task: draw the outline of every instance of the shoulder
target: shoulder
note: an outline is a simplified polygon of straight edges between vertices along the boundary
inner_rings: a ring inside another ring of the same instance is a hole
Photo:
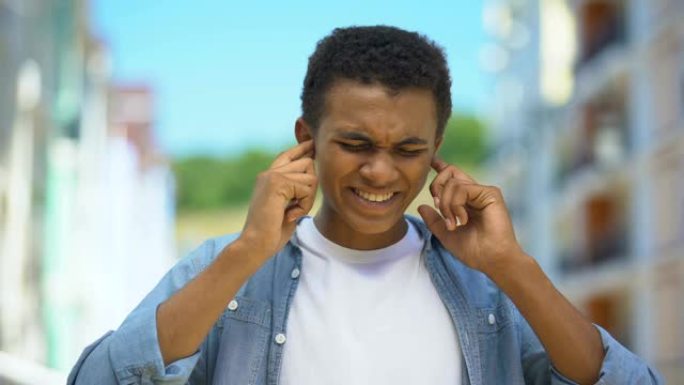
[[[187,266],[197,273],[203,270],[212,263],[220,252],[228,245],[234,241],[239,237],[240,233],[238,232],[210,238],[207,239],[194,249],[188,253],[179,261],[178,266]]]

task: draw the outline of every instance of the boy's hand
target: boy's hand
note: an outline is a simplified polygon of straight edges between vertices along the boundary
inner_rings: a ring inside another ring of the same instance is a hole
[[[468,266],[489,275],[502,271],[509,262],[524,254],[515,237],[514,230],[501,192],[498,187],[480,185],[472,178],[458,168],[435,157],[431,165],[438,173],[430,186],[430,190],[441,215],[429,205],[421,205],[418,211],[431,231],[449,251]]]
[[[240,238],[252,247],[262,252],[264,256],[270,257],[284,246],[292,235],[296,226],[295,220],[307,214],[312,208],[317,188],[317,179],[312,158],[313,154],[313,140],[307,140],[279,154],[268,169],[258,175],[253,192],[246,221],[241,234]]]

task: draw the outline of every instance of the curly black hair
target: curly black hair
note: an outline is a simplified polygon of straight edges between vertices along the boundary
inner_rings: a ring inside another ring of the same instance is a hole
[[[452,105],[450,92],[451,80],[443,49],[425,36],[390,26],[356,26],[344,28],[338,28],[318,42],[315,51],[310,57],[301,95],[302,107],[302,117],[315,131],[318,127],[325,103],[325,94],[337,79],[348,79],[358,81],[366,84],[379,83],[394,91],[410,87],[429,89],[434,95],[437,114],[437,138],[442,135],[447,121],[451,114]]]

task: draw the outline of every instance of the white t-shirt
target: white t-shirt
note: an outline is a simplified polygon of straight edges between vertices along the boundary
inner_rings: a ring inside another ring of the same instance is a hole
[[[432,283],[421,256],[423,241],[415,228],[409,222],[407,234],[398,242],[382,249],[364,251],[345,248],[326,239],[317,229],[312,218],[308,217],[300,222],[296,231],[302,247],[302,265],[299,284],[292,302],[288,318],[280,384],[286,385],[305,385],[414,384],[449,385],[460,384],[461,372],[461,353],[454,324]]]

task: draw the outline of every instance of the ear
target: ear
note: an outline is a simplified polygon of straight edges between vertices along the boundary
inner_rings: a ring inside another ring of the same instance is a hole
[[[298,143],[301,143],[305,141],[313,138],[313,132],[311,128],[307,122],[301,117],[296,120],[295,127],[295,136]],[[315,159],[316,151],[315,144],[314,140],[314,145],[312,159]]]
[[[439,149],[440,148],[443,141],[443,135],[441,136],[435,140],[435,150],[434,154],[436,155]]]
[[[313,138],[312,131],[308,123],[301,117],[296,120],[295,127],[295,136],[298,143],[301,143],[305,141]]]

